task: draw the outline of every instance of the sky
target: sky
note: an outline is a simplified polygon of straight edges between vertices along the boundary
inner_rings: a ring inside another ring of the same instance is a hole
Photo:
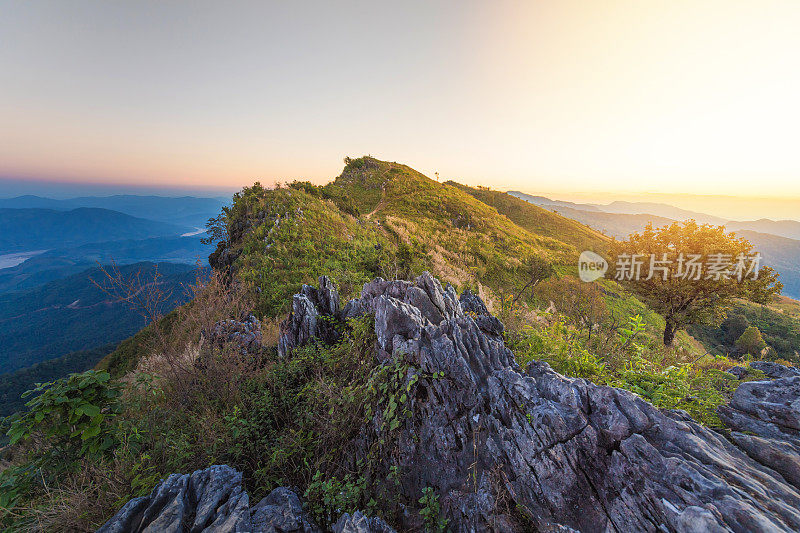
[[[323,184],[340,173],[343,157],[367,154],[405,163],[431,176],[532,193],[687,193],[800,198],[800,2],[673,0],[669,1],[447,2],[113,2],[1,0],[0,5],[0,177],[44,190],[47,182],[81,183],[83,187],[102,186],[230,191],[252,183],[307,179]]]

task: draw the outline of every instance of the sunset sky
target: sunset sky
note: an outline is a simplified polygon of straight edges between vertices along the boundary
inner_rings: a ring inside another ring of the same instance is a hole
[[[580,2],[186,2],[3,1],[0,5],[0,177],[18,180],[50,180],[149,186],[233,189],[250,183],[301,178],[323,183],[340,173],[343,157],[366,154],[411,165],[425,173],[468,183],[531,192],[656,192],[800,197],[800,1],[597,1]]]

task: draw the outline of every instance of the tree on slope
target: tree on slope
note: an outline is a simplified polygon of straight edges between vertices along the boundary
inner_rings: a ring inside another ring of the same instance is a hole
[[[735,347],[738,352],[742,354],[749,354],[755,357],[759,356],[762,350],[766,347],[766,343],[763,339],[760,330],[755,326],[749,326],[735,342]]]
[[[693,220],[655,228],[649,223],[641,233],[633,233],[624,241],[612,241],[609,250],[611,260],[609,271],[614,278],[630,288],[665,318],[663,341],[666,346],[672,345],[676,332],[690,324],[718,325],[725,315],[730,303],[737,297],[764,304],[782,289],[782,284],[777,281],[777,274],[769,267],[760,265],[760,257],[746,239],[737,238],[734,233],[726,233],[723,226],[699,225]]]

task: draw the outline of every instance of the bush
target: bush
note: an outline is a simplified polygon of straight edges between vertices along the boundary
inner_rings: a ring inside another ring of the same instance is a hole
[[[340,480],[335,477],[325,479],[321,472],[317,471],[304,494],[308,511],[317,523],[323,527],[330,528],[343,513],[352,513],[357,510],[365,510],[369,515],[371,509],[378,504],[372,499],[366,506],[361,504],[367,493],[367,483],[364,477],[356,478],[349,474]]]
[[[735,346],[738,352],[742,354],[748,354],[755,357],[759,356],[762,350],[766,347],[766,343],[763,339],[761,333],[757,327],[753,326],[748,326],[736,341]]]
[[[7,433],[11,444],[30,439],[35,435],[48,441],[48,447],[32,451],[37,465],[58,471],[74,467],[81,458],[97,456],[111,452],[118,443],[116,432],[116,418],[122,407],[120,402],[121,388],[111,380],[108,373],[91,370],[80,374],[73,374],[57,381],[40,384],[23,395],[35,397],[26,404],[30,411],[12,416],[9,421],[10,427]]]
[[[660,408],[687,410],[697,421],[717,428],[722,425],[715,412],[733,390],[737,381],[733,376],[717,368],[733,366],[728,358],[709,356],[692,361],[682,361],[683,353],[674,348],[666,349],[645,335],[646,328],[641,316],[630,317],[626,326],[612,326],[617,333],[612,344],[606,346],[605,355],[601,356],[587,346],[589,336],[570,325],[559,315],[552,317],[549,326],[526,327],[510,341],[518,362],[523,367],[535,359],[546,361],[557,371],[568,376],[584,378],[598,384],[622,388],[635,393]]]
[[[438,497],[435,493],[433,487],[427,487],[422,490],[423,495],[418,501],[422,506],[419,513],[425,525],[426,532],[441,533],[446,531],[449,520],[439,516],[441,513]]]

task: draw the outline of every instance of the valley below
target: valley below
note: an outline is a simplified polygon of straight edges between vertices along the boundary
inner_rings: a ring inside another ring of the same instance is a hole
[[[29,251],[5,254],[0,254],[0,270],[17,266],[29,259],[47,251],[48,250],[32,250],[34,251]]]

